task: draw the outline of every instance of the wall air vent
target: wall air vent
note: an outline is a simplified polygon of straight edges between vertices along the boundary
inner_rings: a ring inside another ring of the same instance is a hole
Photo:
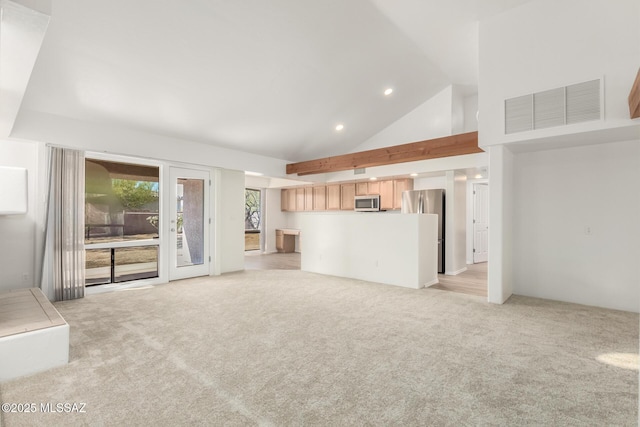
[[[567,105],[567,124],[569,124],[600,119],[600,80],[595,80],[569,86],[566,87]]]
[[[601,80],[599,79],[518,97],[505,100],[505,133],[507,134],[559,126],[601,119]]]
[[[355,168],[354,171],[354,175],[364,174],[366,172],[366,168]]]
[[[506,134],[530,130],[533,130],[533,95],[527,95],[509,99],[505,101],[505,132]]]

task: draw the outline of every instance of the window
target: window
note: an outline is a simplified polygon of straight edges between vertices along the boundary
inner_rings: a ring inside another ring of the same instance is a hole
[[[245,191],[245,251],[252,250],[256,250],[260,249],[260,238],[261,216],[261,191],[256,189],[251,189],[247,188]]]
[[[159,204],[159,167],[107,161],[87,158],[85,162],[85,238],[86,260],[86,285],[114,283],[147,278],[158,277],[158,227],[160,223]]]

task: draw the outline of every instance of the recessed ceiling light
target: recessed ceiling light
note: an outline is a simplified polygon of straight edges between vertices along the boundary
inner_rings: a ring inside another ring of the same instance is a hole
[[[256,176],[261,176],[264,174],[257,172],[249,171],[245,171],[245,175]]]
[[[476,174],[475,177],[477,179],[481,179],[482,177],[482,175],[480,174]]]
[[[387,96],[391,95],[393,93],[393,89],[392,88],[388,88],[384,91],[384,95]]]
[[[342,131],[344,129],[344,125],[342,124],[338,124],[335,128],[336,131]]]
[[[410,175],[411,177],[415,177],[419,175],[416,173],[411,173]]]
[[[373,181],[377,180],[377,177],[370,177],[369,179]]]

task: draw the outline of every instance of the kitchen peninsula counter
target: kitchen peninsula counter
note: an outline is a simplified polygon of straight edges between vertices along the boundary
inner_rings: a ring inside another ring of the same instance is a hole
[[[301,270],[306,271],[417,289],[438,283],[437,272],[437,228],[438,216],[431,214],[361,213],[328,213],[303,217],[301,225],[301,232],[305,237],[301,253]]]

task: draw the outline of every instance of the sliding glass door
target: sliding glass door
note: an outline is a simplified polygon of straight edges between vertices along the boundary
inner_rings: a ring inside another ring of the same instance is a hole
[[[85,163],[85,240],[86,262],[85,273],[87,286],[111,284],[158,277],[159,239],[158,227],[160,223],[160,204],[159,167],[137,164],[86,158]]]

